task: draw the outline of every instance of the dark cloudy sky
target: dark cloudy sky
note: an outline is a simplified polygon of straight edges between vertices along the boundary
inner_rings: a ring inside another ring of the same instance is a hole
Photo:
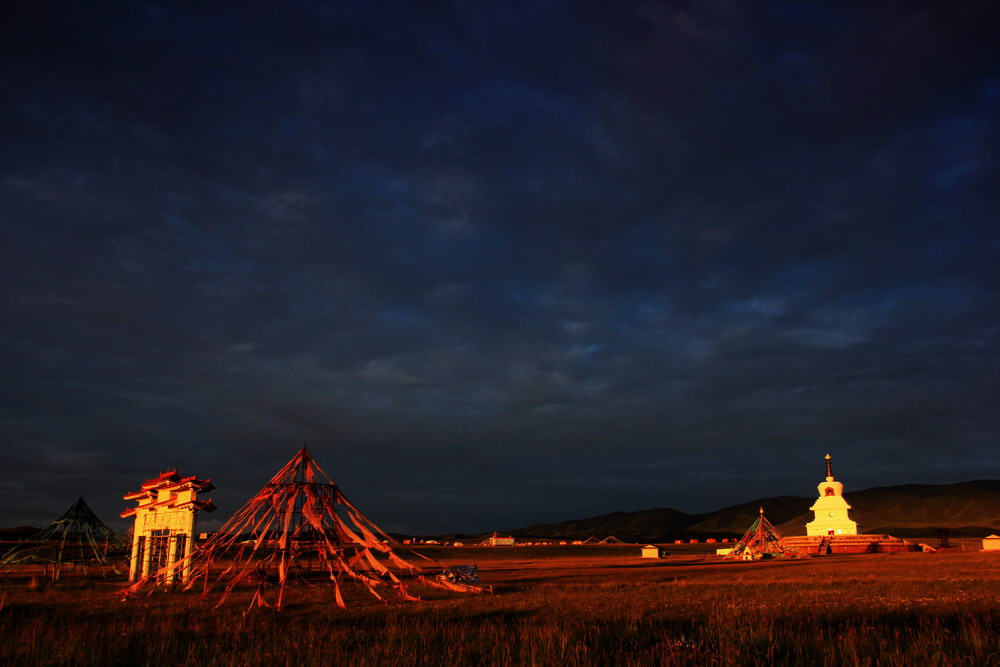
[[[22,2],[5,9],[0,28],[0,455],[0,525],[45,524],[82,494],[108,522],[127,506],[120,496],[166,467],[214,479],[219,521],[243,504],[304,442],[351,499],[386,530],[474,532],[655,507],[705,511],[767,495],[813,495],[828,451],[846,488],[1000,477],[998,398],[1000,147],[1000,11],[996,2],[537,2]]]

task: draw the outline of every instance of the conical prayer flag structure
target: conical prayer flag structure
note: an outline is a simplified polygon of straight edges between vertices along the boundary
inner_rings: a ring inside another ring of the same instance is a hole
[[[808,556],[796,548],[785,545],[779,531],[765,518],[762,506],[759,510],[759,516],[746,533],[725,557],[730,559],[753,560],[768,558],[799,558]]]
[[[79,569],[86,574],[106,568],[116,573],[127,570],[127,540],[106,526],[96,515],[81,496],[67,511],[50,525],[6,552],[0,559],[0,569],[11,569],[31,565],[43,565],[48,573],[50,565],[52,578],[56,580],[64,569]]]
[[[377,589],[394,588],[397,597],[406,600],[419,600],[408,591],[408,585],[416,581],[442,589],[466,592],[480,592],[483,588],[434,577],[397,555],[389,545],[393,541],[350,502],[303,447],[244,507],[239,510],[201,547],[191,557],[193,572],[186,589],[201,586],[204,597],[217,590],[221,592],[220,605],[236,587],[256,587],[251,605],[283,607],[288,590],[296,587],[311,599],[322,599],[325,590],[332,590],[332,601],[346,608],[342,587],[353,583],[379,600],[385,599]],[[134,591],[150,582],[148,577],[128,589]],[[182,559],[174,567],[187,567]]]

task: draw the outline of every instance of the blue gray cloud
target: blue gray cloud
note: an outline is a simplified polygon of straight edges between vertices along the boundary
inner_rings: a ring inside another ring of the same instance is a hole
[[[306,441],[333,479],[380,524],[399,531],[479,531],[657,506],[699,511],[768,494],[809,494],[829,450],[850,487],[997,476],[997,180],[1000,57],[993,45],[999,14],[990,2],[845,5],[838,3],[533,3],[488,7],[475,3],[252,3],[242,10],[149,1],[101,7],[47,1],[14,9],[1,30],[0,309],[0,447],[9,474],[0,487],[0,523],[44,523],[82,494],[106,519],[125,507],[119,496],[168,466],[215,479],[222,516],[235,509]]]

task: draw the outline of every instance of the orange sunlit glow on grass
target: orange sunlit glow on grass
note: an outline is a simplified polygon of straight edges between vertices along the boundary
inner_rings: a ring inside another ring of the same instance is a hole
[[[593,547],[427,550],[428,555],[444,563],[478,562],[484,581],[494,586],[494,595],[454,597],[428,591],[426,603],[381,603],[360,595],[346,611],[302,596],[280,613],[266,608],[245,613],[253,590],[234,591],[235,603],[215,610],[192,592],[156,592],[122,604],[114,594],[121,583],[80,579],[31,591],[25,578],[3,582],[0,631],[7,640],[0,645],[1,662],[265,664],[274,662],[375,664],[560,663],[688,664],[756,662],[923,664],[965,661],[984,665],[1000,654],[1000,557],[992,553],[884,554],[750,562],[726,561],[684,545],[662,560],[640,560],[637,547]]]

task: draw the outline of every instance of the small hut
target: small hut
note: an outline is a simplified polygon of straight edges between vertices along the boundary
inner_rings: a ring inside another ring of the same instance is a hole
[[[658,546],[650,544],[646,544],[641,549],[641,558],[652,558],[659,559],[668,554],[665,550]]]
[[[478,546],[488,546],[492,547],[503,546],[515,546],[516,541],[513,536],[500,536],[495,530],[492,535],[478,544]]]
[[[1000,551],[1000,535],[992,534],[982,540],[983,546],[983,551]]]

